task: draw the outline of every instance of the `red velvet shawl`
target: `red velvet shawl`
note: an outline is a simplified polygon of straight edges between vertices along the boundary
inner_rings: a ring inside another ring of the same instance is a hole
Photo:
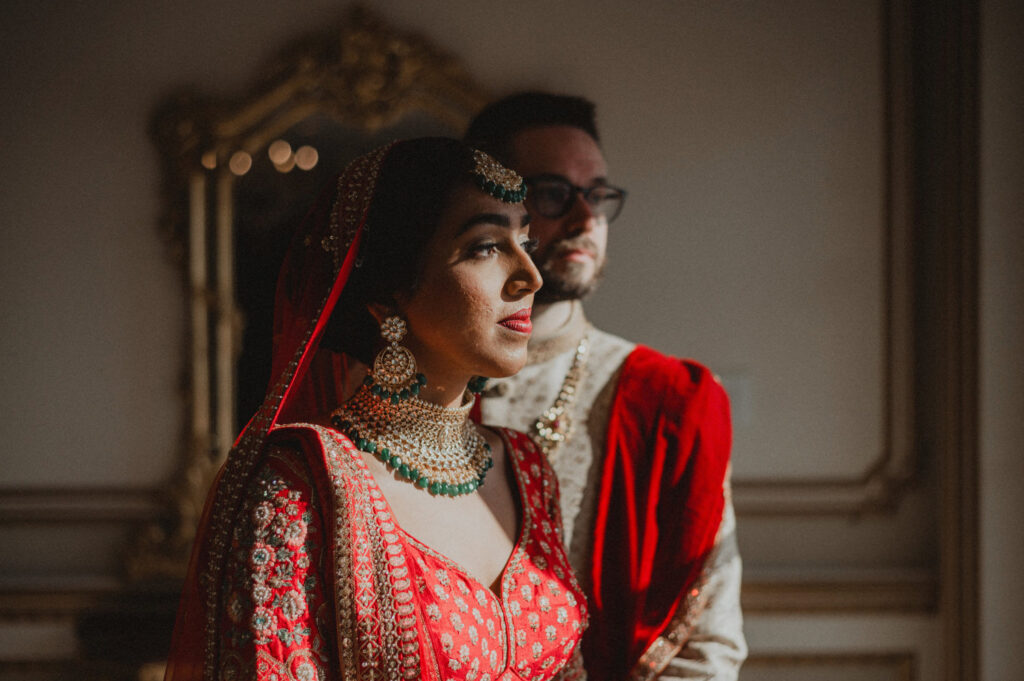
[[[590,680],[623,679],[636,669],[641,657],[672,622],[690,590],[694,589],[718,533],[724,506],[723,486],[729,459],[731,433],[728,400],[723,389],[706,368],[693,362],[665,356],[640,345],[625,360],[608,422],[607,448],[599,484],[590,576],[591,622],[583,644],[585,662]]]

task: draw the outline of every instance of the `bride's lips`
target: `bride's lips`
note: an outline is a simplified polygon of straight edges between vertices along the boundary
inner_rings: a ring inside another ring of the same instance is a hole
[[[533,308],[525,308],[505,318],[497,323],[513,331],[525,334],[530,334],[532,330],[531,313]]]

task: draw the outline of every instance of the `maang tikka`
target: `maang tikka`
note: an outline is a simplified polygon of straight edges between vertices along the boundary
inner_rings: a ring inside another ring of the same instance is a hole
[[[375,357],[371,375],[367,377],[367,383],[370,387],[372,394],[382,399],[396,403],[418,394],[427,381],[423,373],[418,373],[415,359],[411,351],[400,344],[406,333],[407,325],[405,320],[397,315],[391,315],[384,319],[380,328],[382,338],[388,343]]]
[[[472,174],[478,186],[481,190],[506,203],[519,203],[523,201],[528,191],[524,180],[518,173],[506,167],[486,153],[480,150],[474,150],[474,167]]]

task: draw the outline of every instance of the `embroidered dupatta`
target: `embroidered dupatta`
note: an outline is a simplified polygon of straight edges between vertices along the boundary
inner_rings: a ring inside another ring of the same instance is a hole
[[[275,302],[272,374],[276,379],[259,410],[243,430],[213,484],[201,518],[178,613],[165,681],[214,681],[217,671],[219,637],[217,615],[222,599],[222,578],[231,525],[243,499],[245,490],[261,462],[267,434],[278,423],[287,422],[293,414],[322,414],[339,402],[335,390],[339,360],[332,352],[318,353],[319,340],[353,268],[380,168],[393,145],[388,145],[355,160],[342,172],[332,193],[314,207],[293,240],[279,277]]]

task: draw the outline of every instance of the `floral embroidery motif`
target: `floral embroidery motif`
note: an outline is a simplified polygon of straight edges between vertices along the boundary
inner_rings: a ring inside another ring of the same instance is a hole
[[[222,628],[219,678],[246,678],[315,681],[327,678],[328,658],[313,614],[326,603],[317,574],[322,547],[320,535],[309,526],[314,519],[309,481],[272,456],[270,462],[258,473],[255,485],[243,508],[242,521],[234,524],[224,573],[225,622]]]

